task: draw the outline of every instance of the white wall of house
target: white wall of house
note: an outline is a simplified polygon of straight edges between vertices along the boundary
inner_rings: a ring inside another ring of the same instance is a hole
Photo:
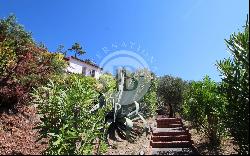
[[[77,73],[82,74],[86,76],[91,76],[92,71],[94,70],[95,72],[94,77],[97,79],[101,76],[102,72],[102,70],[101,69],[86,63],[75,59],[74,58],[70,58],[69,61],[69,65],[66,70],[69,72],[73,73]]]

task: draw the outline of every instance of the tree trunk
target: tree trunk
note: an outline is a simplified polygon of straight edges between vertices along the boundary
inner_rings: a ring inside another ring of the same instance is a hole
[[[172,118],[174,117],[174,114],[172,104],[169,103],[169,117]]]

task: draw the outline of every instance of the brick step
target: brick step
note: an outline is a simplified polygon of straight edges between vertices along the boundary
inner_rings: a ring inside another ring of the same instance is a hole
[[[151,139],[152,141],[157,142],[162,142],[177,141],[191,141],[191,135],[181,135],[179,136],[152,136]]]
[[[156,123],[159,124],[182,124],[184,123],[180,120],[179,122],[178,120],[176,121],[172,120],[174,121],[169,120],[171,121],[163,120],[156,120]]]
[[[170,124],[160,123],[162,124],[157,124],[157,128],[173,128],[180,127],[184,127],[183,124]]]
[[[193,149],[187,148],[152,148],[151,151],[151,155],[195,155],[195,153],[191,150]]]
[[[157,115],[157,118],[168,118],[168,115]]]
[[[156,122],[181,122],[182,121],[181,118],[158,118],[157,117]]]
[[[189,131],[189,129],[185,126],[181,127],[169,128],[159,128],[155,127],[154,130],[154,132],[162,132],[175,131]]]
[[[182,127],[177,127],[173,128],[154,128],[153,132],[157,133],[162,132],[181,132],[188,131],[189,133],[189,130]]]
[[[172,122],[160,121],[155,122],[158,124],[156,125],[163,125],[176,124],[182,124],[183,126],[183,123],[181,122]]]
[[[185,135],[189,135],[189,131],[187,130],[183,131],[171,131],[173,132],[169,131],[171,132],[167,131],[153,131],[152,135],[155,136],[172,136]]]
[[[180,141],[164,142],[156,142],[150,141],[150,146],[153,148],[188,148],[192,146],[192,142],[188,141]]]

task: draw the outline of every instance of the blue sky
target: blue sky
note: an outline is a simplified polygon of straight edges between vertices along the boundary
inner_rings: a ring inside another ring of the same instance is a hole
[[[38,42],[42,42],[47,46],[50,51],[55,51],[60,43],[68,49],[74,42],[78,42],[82,44],[87,53],[83,58],[90,58],[99,64],[100,60],[97,56],[104,55],[104,48],[108,49],[112,52],[112,45],[118,45],[121,50],[123,42],[127,45],[132,44],[135,46],[131,49],[141,47],[141,51],[137,53],[143,56],[150,66],[152,66],[157,75],[162,75],[169,74],[174,76],[178,76],[186,80],[200,80],[206,74],[216,81],[220,81],[220,77],[215,65],[216,61],[229,56],[224,40],[232,33],[241,29],[245,22],[247,14],[249,10],[248,6],[249,4],[248,0],[102,0],[43,0],[38,1],[28,0],[0,0],[0,18],[7,17],[11,12],[17,16],[18,22],[25,26],[25,29],[32,32],[34,39]]]

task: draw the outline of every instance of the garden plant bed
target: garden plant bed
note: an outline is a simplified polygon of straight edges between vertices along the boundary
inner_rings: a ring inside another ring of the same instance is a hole
[[[201,155],[225,155],[238,154],[238,153],[235,149],[239,148],[238,147],[234,142],[232,138],[223,138],[221,141],[221,142],[220,146],[214,146],[210,145],[207,137],[201,132],[197,132],[197,130],[193,128],[192,127],[189,121],[184,121],[184,125],[186,125],[189,129],[190,134],[191,132],[192,140],[194,141],[194,145],[195,147]]]
[[[46,149],[47,145],[46,140],[36,142],[34,141],[38,138],[38,134],[37,130],[33,129],[38,122],[39,124],[39,117],[35,114],[36,110],[34,106],[23,106],[22,108],[18,108],[18,112],[14,113],[10,111],[9,113],[5,112],[1,113],[0,118],[0,155],[13,154],[31,154],[40,155]],[[192,127],[188,121],[184,121],[184,125],[188,127],[191,134],[192,140],[194,141],[194,145],[200,154],[205,155],[217,154],[221,155],[236,154],[238,153],[233,149],[238,147],[233,142],[232,138],[222,139],[220,147],[214,147],[208,144],[208,139],[201,133],[199,133]],[[123,140],[116,141],[110,140],[111,145],[108,149],[105,155],[119,155],[123,154],[128,155],[139,155],[140,152],[142,152],[146,155],[150,155],[150,148],[149,150],[150,142],[150,135],[146,136],[146,133],[144,133],[139,137],[133,143]],[[150,125],[155,124],[155,118],[150,118],[146,120]]]

